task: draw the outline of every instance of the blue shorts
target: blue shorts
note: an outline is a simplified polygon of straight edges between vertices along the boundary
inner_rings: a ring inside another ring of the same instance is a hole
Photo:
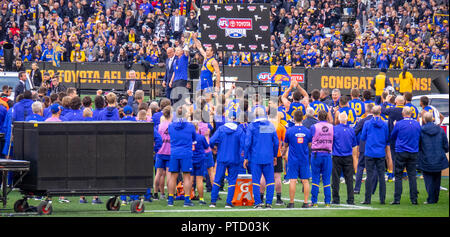
[[[215,166],[215,164],[212,152],[209,152],[205,154],[205,159],[204,164],[205,162],[205,168],[207,169]]]
[[[156,159],[155,168],[160,168],[165,169],[169,167],[169,165],[170,155],[168,155],[156,154]]]
[[[309,179],[311,176],[311,171],[310,167],[309,162],[302,162],[302,163],[295,161],[289,161],[289,162],[287,165],[287,170],[285,179],[298,179],[296,178],[305,179]]]
[[[169,162],[169,172],[177,172],[175,173],[182,172],[189,172],[189,173],[193,171],[193,167],[192,158],[186,158],[182,159],[170,159]]]
[[[191,174],[193,176],[204,176],[205,172],[205,162],[200,162],[196,163],[193,163],[193,170]]]

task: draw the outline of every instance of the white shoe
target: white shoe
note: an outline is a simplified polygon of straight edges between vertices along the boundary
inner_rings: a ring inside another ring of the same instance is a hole
[[[448,191],[448,189],[444,187],[440,186],[440,190]]]
[[[291,182],[289,180],[285,180],[284,179],[283,184],[289,184]]]

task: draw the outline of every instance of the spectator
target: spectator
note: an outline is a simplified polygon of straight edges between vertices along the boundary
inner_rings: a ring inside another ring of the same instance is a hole
[[[418,169],[422,171],[426,188],[428,195],[427,200],[424,204],[434,204],[438,202],[440,189],[441,177],[441,171],[449,167],[447,158],[445,154],[449,151],[448,141],[445,133],[443,129],[433,123],[433,114],[428,112],[423,115],[425,123],[421,129],[418,159]]]

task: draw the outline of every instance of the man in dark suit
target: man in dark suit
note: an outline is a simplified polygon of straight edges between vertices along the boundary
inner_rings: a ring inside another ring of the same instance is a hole
[[[171,47],[170,46],[167,50],[167,60],[165,61],[166,69],[165,73],[164,80],[162,83],[163,87],[165,87],[165,91],[166,97],[170,99],[170,95],[172,88],[171,88],[168,86],[174,72],[174,66],[173,66],[176,60],[176,55],[175,57],[174,49]]]
[[[17,96],[25,92],[26,88],[26,86],[25,84],[27,79],[26,72],[22,71],[20,71],[18,76],[19,78],[19,82],[14,91],[14,101],[16,100]]]
[[[134,70],[130,70],[129,73],[129,78],[125,83],[125,91],[126,89],[129,95],[131,91],[133,95],[137,90],[142,90],[142,81],[136,79],[136,73]]]

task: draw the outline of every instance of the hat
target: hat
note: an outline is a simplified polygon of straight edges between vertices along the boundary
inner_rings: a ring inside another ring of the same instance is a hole
[[[50,76],[51,75],[47,72],[43,72],[45,73],[42,75],[46,76]]]
[[[131,106],[127,105],[123,108],[124,113],[127,115],[132,114],[133,111]]]
[[[55,114],[59,112],[60,110],[60,106],[58,104],[54,104],[50,106],[50,111],[51,109],[52,114]]]

